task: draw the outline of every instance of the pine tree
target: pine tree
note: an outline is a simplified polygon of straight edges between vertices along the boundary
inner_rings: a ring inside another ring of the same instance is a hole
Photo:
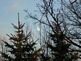
[[[78,54],[79,56],[78,51],[75,51],[71,43],[69,41],[71,40],[67,39],[70,37],[66,34],[66,30],[63,30],[60,25],[61,24],[56,23],[58,24],[53,25],[55,24],[52,24],[53,29],[51,29],[55,31],[52,31],[50,34],[49,32],[49,37],[52,39],[50,41],[53,43],[47,43],[47,44],[49,48],[50,49],[51,49],[52,60],[55,61],[75,61],[79,58]],[[75,59],[75,57],[76,57],[76,58]]]
[[[7,49],[6,53],[4,52],[2,52],[2,55],[5,61],[36,61],[37,57],[36,59],[36,52],[38,51],[35,51],[35,46],[36,42],[34,41],[33,40],[31,34],[31,32],[24,32],[23,28],[24,26],[24,24],[21,24],[19,20],[19,13],[18,15],[18,26],[17,26],[13,24],[12,24],[15,29],[16,29],[15,34],[16,35],[10,34],[12,35],[8,35],[10,40],[10,42],[9,44],[6,40],[5,42],[4,40],[5,46]]]

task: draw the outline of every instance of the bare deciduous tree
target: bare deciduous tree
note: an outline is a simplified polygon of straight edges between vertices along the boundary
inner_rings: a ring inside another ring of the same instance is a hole
[[[47,26],[52,30],[50,30],[51,32],[48,31],[49,37],[50,37],[49,42],[50,43],[46,42],[46,43],[48,47],[50,52],[52,53],[50,54],[49,52],[49,56],[46,58],[50,57],[49,60],[60,61],[74,61],[72,60],[76,61],[79,57],[78,56],[78,51],[80,50],[75,50],[74,48],[77,48],[75,47],[73,48],[73,44],[74,45],[80,47],[80,45],[79,45],[75,42],[74,41],[75,35],[74,37],[72,33],[74,32],[71,32],[72,27],[69,26],[69,24],[73,24],[74,20],[72,19],[73,22],[71,23],[68,22],[71,22],[66,20],[68,20],[65,15],[63,11],[63,7],[61,7],[61,4],[59,5],[61,9],[56,9],[54,6],[55,0],[42,0],[42,3],[44,4],[40,5],[39,9],[41,13],[41,16],[37,17],[32,15],[28,13],[30,18],[34,19]],[[74,2],[73,0],[71,4],[73,4],[77,1],[75,0]],[[44,57],[46,57],[45,54]],[[71,2],[70,0],[68,1]],[[59,1],[62,2],[64,1]],[[72,10],[74,11],[73,8]],[[63,2],[62,4],[64,4]],[[66,6],[65,4],[64,6]]]

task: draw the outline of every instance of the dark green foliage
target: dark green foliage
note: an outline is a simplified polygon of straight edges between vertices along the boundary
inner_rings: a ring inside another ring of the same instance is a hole
[[[66,57],[69,51],[69,48],[71,44],[66,41],[65,38],[61,32],[61,36],[60,33],[56,33],[54,36],[54,34],[50,34],[51,39],[53,42],[52,46],[51,44],[48,44],[48,46],[51,50],[51,52],[53,56],[53,60],[56,61],[67,61],[65,57]],[[54,44],[54,45],[53,46],[53,44]]]
[[[77,52],[71,51],[71,46],[73,45],[69,42],[70,40],[67,37],[70,37],[66,35],[61,29],[61,27],[58,26],[54,26],[53,30],[54,30],[54,32],[53,31],[51,33],[49,33],[49,35],[51,39],[50,41],[52,41],[52,43],[50,44],[50,43],[47,43],[47,45],[51,49],[51,56],[53,57],[51,58],[53,61],[73,61],[73,60],[76,61],[77,60],[77,58],[75,59],[75,57],[74,57],[76,54],[75,54]],[[58,27],[58,28],[55,28],[55,27]],[[60,27],[60,30],[59,30]],[[53,25],[52,25],[53,26]],[[65,30],[64,30],[65,31]],[[78,55],[78,54],[77,55]],[[77,56],[76,56],[77,57]]]
[[[36,54],[35,50],[36,52],[35,47],[36,43],[37,42],[33,41],[31,34],[31,32],[24,32],[23,28],[24,26],[24,24],[21,24],[19,20],[18,21],[18,26],[17,26],[13,24],[12,23],[13,26],[16,30],[15,35],[11,34],[12,35],[8,35],[10,40],[10,43],[9,43],[6,41],[4,41],[5,47],[7,48],[6,51],[7,49],[6,53],[4,52],[2,52],[2,56],[3,56],[5,61],[36,61],[37,57],[36,58],[34,54]]]

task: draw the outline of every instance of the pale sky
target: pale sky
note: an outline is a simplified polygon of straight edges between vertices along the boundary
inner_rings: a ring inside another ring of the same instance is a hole
[[[33,22],[32,19],[26,18],[27,13],[23,11],[25,10],[23,9],[27,9],[29,12],[34,14],[34,13],[38,11],[35,11],[39,8],[35,7],[37,6],[35,5],[39,3],[39,5],[41,0],[0,0],[0,36],[2,36],[6,37],[6,34],[9,34],[14,32],[14,28],[12,27],[11,23],[17,24],[18,17],[17,16],[18,11],[20,14],[20,21],[28,25],[30,29],[32,29],[34,32],[36,36],[37,34],[37,30],[36,29],[37,25],[34,24],[33,26],[33,24],[34,20]],[[58,3],[55,2],[56,4],[57,5],[54,5],[56,9],[58,7],[57,3],[58,5]],[[38,13],[38,17],[40,17],[39,11]],[[58,0],[56,0],[56,1],[57,1]]]
[[[24,22],[29,24],[30,26],[31,24],[30,28],[31,27],[33,26],[31,25],[32,23],[33,22],[29,19],[25,19],[26,13],[25,14],[24,9],[26,9],[30,12],[33,12],[36,8],[36,2],[37,4],[38,0],[0,0],[0,35],[4,35],[3,36],[10,33],[14,31],[12,26],[11,23],[15,23],[13,24],[17,23],[17,14],[19,11],[20,15],[20,19],[24,24]]]

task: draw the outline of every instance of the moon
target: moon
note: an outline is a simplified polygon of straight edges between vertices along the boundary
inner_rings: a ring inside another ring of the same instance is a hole
[[[40,31],[40,29],[37,25],[37,31]]]

